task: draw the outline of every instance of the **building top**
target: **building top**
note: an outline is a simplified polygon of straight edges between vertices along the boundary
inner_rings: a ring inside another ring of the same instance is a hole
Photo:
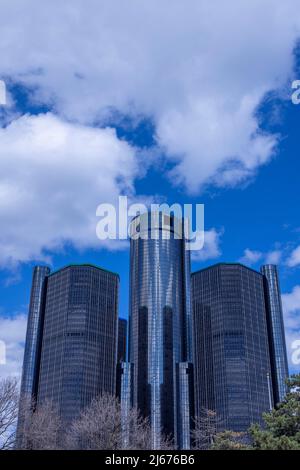
[[[96,265],[89,263],[85,263],[81,264],[69,264],[63,267],[52,272],[51,273],[49,276],[50,277],[59,272],[69,268],[76,267],[88,267],[100,270],[100,271],[116,276],[120,281],[120,277],[119,274],[108,270]]]
[[[164,230],[164,231],[176,233],[179,239],[184,238],[184,224],[188,221],[183,217],[178,217],[171,211],[155,210],[142,213],[135,216],[130,222],[130,235],[134,240],[137,233],[154,231],[154,233],[158,230]]]
[[[261,267],[261,269],[272,269],[276,270],[278,267],[277,265],[268,263],[267,264],[263,264]]]
[[[205,271],[209,269],[214,268],[225,266],[236,266],[244,268],[256,273],[257,274],[262,275],[260,272],[241,263],[237,262],[221,262],[204,268],[196,271],[192,273],[192,275]]]

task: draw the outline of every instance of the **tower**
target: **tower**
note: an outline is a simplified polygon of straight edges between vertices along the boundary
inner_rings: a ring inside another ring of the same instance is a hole
[[[85,264],[83,265],[70,265],[50,274],[49,268],[37,266],[34,270],[29,311],[21,389],[20,412],[18,427],[18,445],[21,445],[22,433],[26,419],[24,408],[28,399],[35,398],[38,405],[50,400],[57,408],[61,417],[66,424],[77,418],[82,410],[98,395],[104,392],[115,394],[116,381],[118,310],[119,275],[95,266]],[[32,407],[26,411],[33,411]]]
[[[246,431],[252,423],[262,423],[262,413],[269,411],[273,405],[271,372],[263,277],[260,273],[239,264],[227,264],[223,263],[192,273],[192,287],[194,334],[194,366],[196,415],[201,416],[201,410],[211,410],[217,414],[218,430]]]
[[[133,388],[133,404],[138,407],[142,414],[150,417],[152,433],[152,449],[160,449],[162,434],[173,437],[176,445],[180,448],[189,448],[190,414],[185,412],[193,404],[187,402],[190,397],[188,388],[191,381],[186,378],[192,374],[190,343],[189,338],[191,334],[190,289],[190,258],[185,246],[184,231],[184,221],[171,215],[160,212],[151,212],[137,216],[131,223],[130,273],[130,358]]]
[[[289,376],[284,326],[280,287],[277,266],[268,264],[261,267],[261,272],[264,278],[264,284],[266,304],[267,318],[271,363],[274,398],[274,404],[276,404],[284,399],[287,392],[287,386],[285,381]]]

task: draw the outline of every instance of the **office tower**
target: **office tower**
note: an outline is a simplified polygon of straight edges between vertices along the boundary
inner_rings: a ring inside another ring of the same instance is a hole
[[[284,399],[287,392],[287,387],[285,381],[288,377],[288,366],[284,327],[282,306],[279,279],[277,268],[275,265],[268,264],[261,267],[261,272],[264,277],[265,296],[266,300],[267,314],[267,321],[269,336],[269,340],[271,363],[272,377],[274,397],[274,403],[276,404]]]
[[[190,263],[189,252],[185,248],[185,242],[183,234],[183,220],[158,212],[152,212],[135,217],[131,223],[130,230],[131,236],[130,259],[130,358],[133,388],[133,404],[139,408],[143,415],[150,417],[152,432],[152,449],[160,449],[162,433],[173,437],[178,448],[188,448],[189,442],[190,412],[187,418],[186,410],[191,404],[187,403],[189,396],[187,374],[191,375],[191,355],[189,338],[191,333],[190,292]]]
[[[40,359],[41,345],[44,317],[45,300],[46,296],[47,278],[50,273],[50,268],[43,266],[36,266],[33,271],[32,283],[29,308],[26,337],[20,394],[21,398],[20,402],[17,434],[17,438],[19,445],[27,413],[31,413],[32,403],[37,397]]]
[[[194,333],[194,366],[196,415],[200,417],[204,410],[216,411],[216,422],[218,430],[246,431],[252,423],[262,423],[262,413],[270,410],[273,405],[271,371],[263,280],[261,274],[240,264],[218,264],[192,274],[192,289]]]
[[[118,350],[117,361],[118,363],[127,361],[126,360],[126,354],[127,334],[127,320],[123,319],[120,318],[118,322]]]
[[[90,403],[93,398],[103,392],[115,393],[117,349],[118,295],[119,279],[118,275],[91,265],[71,265],[51,274],[48,278],[39,381],[38,398],[39,403],[50,400],[57,405],[62,418],[68,423],[78,416],[81,410]]]
[[[119,277],[115,274],[92,265],[71,265],[51,274],[47,267],[38,267],[34,269],[27,329],[21,389],[21,395],[17,434],[17,446],[22,446],[27,413],[32,411],[31,403],[26,398],[36,398],[38,404],[50,399],[57,406],[61,416],[66,421],[70,421],[78,416],[81,410],[95,397],[103,392],[115,393],[115,380],[117,356],[117,334]]]
[[[27,395],[33,398],[37,396],[38,383],[39,373],[38,375],[39,367],[42,335],[44,319],[44,313],[47,284],[47,279],[50,273],[50,268],[43,266],[36,266],[33,271],[32,283],[29,308],[26,337],[21,386],[21,396]]]

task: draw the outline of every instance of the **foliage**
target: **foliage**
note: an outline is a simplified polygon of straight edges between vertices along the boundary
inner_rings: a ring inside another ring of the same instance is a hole
[[[221,420],[217,416],[215,411],[203,408],[200,412],[199,416],[196,416],[194,420],[194,428],[192,434],[193,447],[198,450],[206,450],[210,449],[214,442],[215,437],[221,425]]]
[[[224,431],[217,434],[215,437],[213,445],[211,446],[211,450],[250,450],[251,446],[247,442],[247,433],[239,432],[228,431]]]
[[[300,375],[294,375],[288,380],[289,392],[284,400],[273,410],[269,413],[265,413],[263,417],[266,426],[263,428],[258,425],[255,425],[250,428],[250,435],[253,441],[253,445],[254,449],[263,450],[300,450]]]
[[[246,449],[263,450],[300,450],[300,374],[291,377],[287,382],[289,391],[284,400],[280,403],[271,412],[263,414],[264,425],[255,424],[251,426],[247,433],[236,433],[231,431],[227,431],[216,434],[214,438],[214,442],[211,448],[214,450],[242,450]]]

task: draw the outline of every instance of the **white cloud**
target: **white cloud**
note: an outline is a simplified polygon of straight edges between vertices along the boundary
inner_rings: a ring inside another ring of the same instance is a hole
[[[6,359],[5,364],[0,364],[0,379],[5,377],[14,376],[20,379],[21,375],[23,359],[27,320],[27,316],[23,315],[17,315],[13,317],[4,317],[0,316],[0,341],[5,344],[6,354]]]
[[[205,261],[211,259],[215,259],[221,256],[222,253],[220,247],[221,237],[223,234],[223,230],[218,231],[214,228],[204,232],[204,245],[202,249],[198,251],[191,251],[191,257],[193,261]]]
[[[293,250],[289,257],[287,261],[287,265],[290,267],[295,267],[299,265],[300,263],[300,246],[297,247],[297,248]]]
[[[292,315],[297,313],[300,309],[300,286],[295,286],[291,293],[282,295],[283,304],[285,311]],[[299,330],[300,328],[300,316],[298,320],[296,318],[296,324],[294,318],[287,318],[287,326],[294,329],[294,328],[299,326]]]
[[[101,243],[96,237],[96,209],[99,203],[112,203],[116,201],[120,191],[124,190],[129,194],[133,192],[133,182],[137,169],[134,149],[125,142],[119,140],[112,128],[98,129],[78,124],[67,123],[49,113],[36,116],[26,115],[12,122],[8,127],[0,129],[0,159],[1,163],[0,186],[0,218],[1,222],[0,245],[0,265],[9,265],[21,261],[25,262],[32,259],[47,260],[47,251],[61,248],[65,242],[73,243],[77,248],[100,247]]]
[[[275,251],[270,251],[270,252],[266,254],[265,260],[265,264],[273,264],[277,265],[280,263],[282,255],[282,252],[279,250],[273,250]]]
[[[243,256],[239,259],[239,262],[251,266],[256,264],[259,262],[262,264],[274,264],[276,265],[280,263],[282,256],[282,251],[278,249],[273,250],[265,253],[260,251],[254,250],[248,248],[244,250],[244,252]]]
[[[296,341],[300,341],[300,285],[296,285],[290,293],[284,294],[282,295],[282,299],[286,332],[287,347],[289,360],[291,369],[295,372],[299,372],[300,368],[300,364],[293,364],[292,357],[295,352],[295,348],[293,348],[293,343]]]
[[[259,251],[254,251],[247,248],[244,251],[243,257],[240,258],[239,261],[240,262],[247,265],[251,265],[255,264],[262,259],[263,255],[263,253]]]
[[[174,182],[183,183],[190,192],[195,192],[209,182],[220,186],[237,184],[255,173],[256,169],[270,160],[276,146],[277,136],[260,133],[255,111],[267,91],[282,86],[292,72],[293,50],[299,30],[298,0],[286,0],[282,2],[271,0],[226,1],[191,0],[187,3],[181,1],[135,0],[124,2],[97,0],[83,1],[64,2],[53,0],[45,5],[39,0],[2,1],[0,21],[0,74],[22,82],[33,89],[33,98],[41,102],[51,103],[57,113],[66,118],[90,124],[97,119],[101,122],[115,109],[136,119],[145,114],[153,120],[158,144],[176,165],[170,176]]]

